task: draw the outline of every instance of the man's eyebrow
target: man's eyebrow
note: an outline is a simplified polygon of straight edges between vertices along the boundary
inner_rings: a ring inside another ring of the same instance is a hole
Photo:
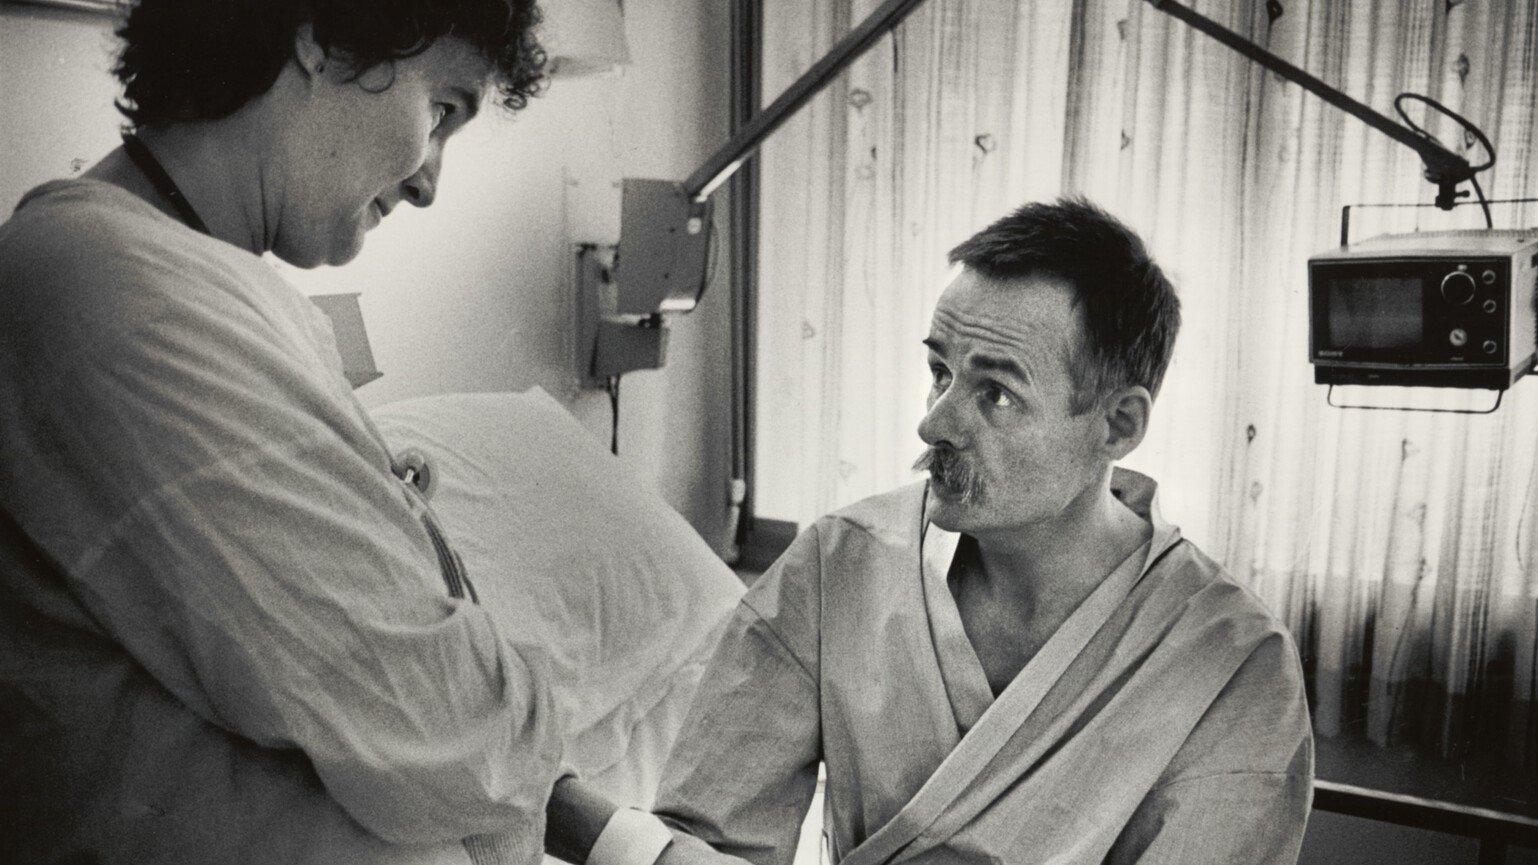
[[[986,371],[1001,372],[1011,375],[1021,381],[1028,382],[1032,379],[1027,371],[1015,360],[1005,357],[981,354],[976,354],[969,357],[969,365],[974,369]]]
[[[926,346],[929,350],[939,354],[944,354],[944,346],[940,341],[932,337],[929,337],[922,340],[922,344]]]

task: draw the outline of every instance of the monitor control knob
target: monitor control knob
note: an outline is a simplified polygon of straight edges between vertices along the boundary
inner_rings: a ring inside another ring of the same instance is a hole
[[[1493,269],[1485,269],[1481,275],[1481,278],[1484,284],[1488,285],[1492,285],[1496,282],[1498,275]]]
[[[1492,339],[1487,339],[1482,344],[1482,348],[1485,353],[1489,355],[1493,355],[1497,353],[1499,347],[1497,342]]]
[[[1492,298],[1485,301],[1482,306],[1485,313],[1495,313],[1498,308],[1498,301]]]
[[[1459,328],[1451,331],[1448,338],[1451,345],[1455,347],[1461,347],[1467,344],[1468,340],[1467,332],[1463,329]]]
[[[1465,271],[1454,271],[1444,276],[1440,286],[1442,297],[1451,305],[1465,305],[1472,301],[1476,292],[1476,283],[1474,277]]]

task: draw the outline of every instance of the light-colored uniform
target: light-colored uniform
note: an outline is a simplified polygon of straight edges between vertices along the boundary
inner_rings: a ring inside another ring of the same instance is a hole
[[[656,810],[673,825],[754,863],[790,863],[822,760],[827,774],[825,836],[833,861],[851,865],[886,863],[1293,863],[1298,855],[1311,796],[1312,742],[1300,665],[1292,640],[1256,600],[1156,515],[1152,480],[1118,469],[1112,487],[1127,505],[1154,524],[1151,543],[1108,576],[995,700],[946,582],[959,538],[924,521],[922,483],[872,498],[813,524],[748,592],[712,663],[666,771]]]
[[[562,761],[559,732],[541,675],[543,650],[498,632],[483,610],[448,596],[436,549],[364,411],[350,393],[326,318],[258,257],[186,228],[119,187],[90,179],[50,183],[31,193],[0,231],[0,502],[0,861],[132,863],[464,863],[463,837],[502,831],[513,861],[539,861],[546,795]]]

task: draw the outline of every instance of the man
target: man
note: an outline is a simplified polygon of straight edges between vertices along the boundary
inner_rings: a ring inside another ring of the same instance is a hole
[[[871,498],[814,523],[750,590],[706,675],[658,795],[658,813],[677,828],[755,863],[790,863],[821,761],[828,775],[824,845],[835,863],[1295,862],[1310,801],[1313,746],[1299,663],[1291,640],[1260,603],[1158,516],[1152,480],[1112,466],[1139,445],[1170,356],[1180,317],[1173,289],[1130,230],[1083,199],[1025,206],[952,250],[957,272],[937,305],[927,340],[933,384],[920,430],[930,481]],[[701,841],[680,835],[677,848],[704,849]]]

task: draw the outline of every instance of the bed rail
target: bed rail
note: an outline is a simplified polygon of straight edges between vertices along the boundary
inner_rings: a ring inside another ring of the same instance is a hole
[[[1507,847],[1512,845],[1538,849],[1538,819],[1486,809],[1382,791],[1322,780],[1315,780],[1313,808],[1329,812],[1473,838],[1478,842],[1478,865],[1505,865]]]

